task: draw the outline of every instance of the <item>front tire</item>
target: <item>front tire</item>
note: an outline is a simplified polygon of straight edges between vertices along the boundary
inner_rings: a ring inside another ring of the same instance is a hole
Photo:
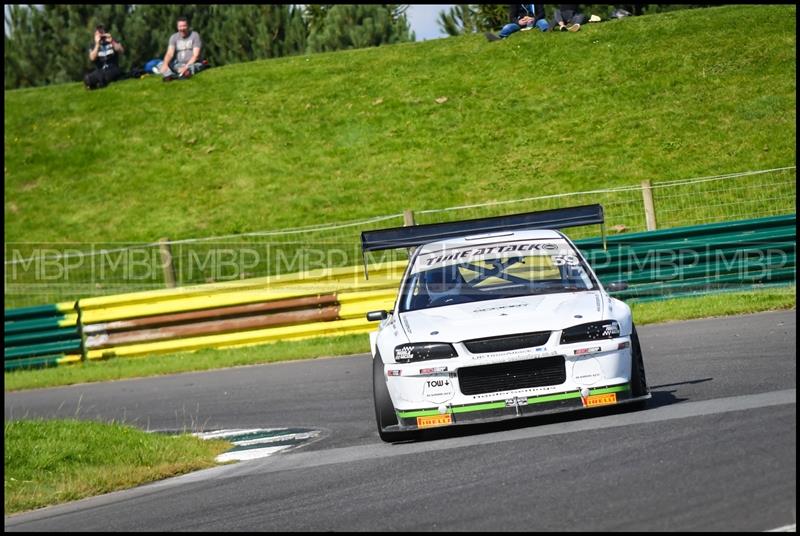
[[[381,439],[386,442],[393,442],[413,439],[415,435],[413,432],[388,432],[384,430],[385,427],[398,424],[396,413],[389,394],[384,375],[384,365],[378,352],[373,359],[373,395],[378,433]]]
[[[632,326],[631,343],[631,376],[630,380],[632,397],[635,398],[648,395],[649,391],[647,386],[642,352],[637,332],[635,326]],[[634,404],[638,407],[644,409],[647,401],[643,400]]]

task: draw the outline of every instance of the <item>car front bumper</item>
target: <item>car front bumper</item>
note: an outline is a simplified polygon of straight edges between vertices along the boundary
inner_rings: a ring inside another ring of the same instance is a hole
[[[567,411],[646,400],[649,396],[633,398],[630,385],[631,371],[631,350],[628,336],[604,341],[593,342],[588,350],[585,343],[559,346],[548,352],[529,352],[522,360],[515,355],[486,357],[466,354],[453,359],[409,364],[385,364],[387,382],[399,424],[386,430],[410,430],[449,425],[492,421]],[[524,382],[542,382],[536,385],[514,385],[518,377],[526,375]],[[483,383],[483,373],[493,376]]]
[[[531,397],[516,397],[501,401],[461,405],[447,405],[443,407],[409,411],[397,411],[398,424],[386,427],[384,431],[407,431],[446,426],[492,422],[510,419],[589,409],[605,406],[619,405],[651,399],[651,394],[633,398],[629,383],[624,384],[588,389],[588,396],[582,396],[581,390]]]

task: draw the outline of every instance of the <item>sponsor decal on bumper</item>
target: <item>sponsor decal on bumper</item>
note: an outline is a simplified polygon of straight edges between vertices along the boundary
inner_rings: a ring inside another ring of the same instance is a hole
[[[421,416],[416,419],[418,428],[424,428],[447,425],[452,424],[452,415],[448,413],[440,415],[432,416]]]
[[[582,398],[579,390],[529,397],[518,397],[513,405],[509,406],[507,400],[457,406],[449,406],[447,413],[441,414],[438,408],[425,409],[404,411],[400,410],[396,412],[402,427],[411,428],[421,428],[420,418],[440,418],[446,416],[450,418],[449,422],[438,424],[428,424],[424,421],[429,426],[433,426],[478,420],[500,418],[507,418],[513,416],[521,409],[525,410],[523,414],[527,416],[535,415],[538,410],[556,409],[561,410],[571,410],[617,403],[620,399],[617,394],[624,395],[622,399],[630,398],[630,387],[628,383],[624,384],[590,389],[588,399],[592,399],[591,405],[587,405]],[[613,396],[613,402],[609,396]]]
[[[617,401],[616,393],[612,393],[596,395],[591,395],[584,398],[582,396],[582,402],[584,407],[592,407],[611,404],[615,404]]]

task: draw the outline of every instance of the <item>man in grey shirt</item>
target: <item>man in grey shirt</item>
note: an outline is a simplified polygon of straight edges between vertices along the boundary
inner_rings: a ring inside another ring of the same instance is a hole
[[[200,61],[202,42],[200,36],[195,30],[190,32],[187,17],[179,17],[177,21],[177,32],[170,37],[167,52],[161,65],[160,70],[164,77],[164,82],[180,78],[188,78],[204,67]]]

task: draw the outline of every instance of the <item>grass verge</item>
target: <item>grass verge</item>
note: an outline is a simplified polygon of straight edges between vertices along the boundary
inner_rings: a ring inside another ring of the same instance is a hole
[[[174,436],[147,433],[132,427],[119,424],[71,420],[20,420],[6,421],[4,429],[4,510],[6,515],[102,494],[216,465],[215,457],[230,448],[230,443],[221,440],[207,441],[185,434]]]
[[[747,292],[710,294],[702,296],[671,299],[671,300],[638,303],[634,302],[630,304],[633,316],[637,325],[641,325],[664,322],[744,314],[774,310],[796,309],[796,286],[792,286]]]
[[[368,335],[362,334],[336,337],[283,342],[257,346],[227,349],[206,349],[195,352],[144,357],[118,358],[103,362],[92,362],[48,369],[5,372],[5,390],[9,391],[131,378],[224,368],[228,367],[369,352]],[[792,309],[796,307],[796,286],[747,292],[718,294],[653,302],[630,303],[637,325],[689,319],[750,313],[769,310]]]
[[[425,210],[593,190],[655,182],[791,166],[796,160],[796,7],[730,5],[657,14],[587,25],[576,34],[521,32],[491,44],[480,34],[378,47],[256,61],[210,69],[184,84],[164,84],[156,77],[121,81],[89,93],[78,83],[4,92],[4,181],[6,258],[17,261],[7,268],[5,307],[17,307],[164,286],[156,260],[158,249],[118,250],[133,243],[227,235],[398,215],[371,226],[401,226],[403,209],[414,209],[418,224],[546,209],[568,204],[604,203],[608,228],[645,229],[641,193],[631,190],[425,214]],[[333,253],[343,266],[360,264],[359,234],[364,225],[297,234],[242,237],[218,243],[181,243],[173,252],[179,285],[283,272],[279,259],[302,259],[308,250]],[[660,228],[795,212],[795,169],[766,177],[703,182],[682,189],[657,188],[655,204]],[[592,236],[577,228],[568,234],[574,239]],[[66,255],[64,263],[50,262],[58,254]],[[229,263],[229,250],[241,252]]]

